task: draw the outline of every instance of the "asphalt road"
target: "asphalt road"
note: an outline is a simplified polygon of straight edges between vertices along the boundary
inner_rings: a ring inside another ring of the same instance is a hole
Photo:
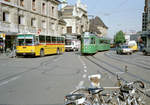
[[[82,56],[77,52],[67,52],[61,55],[54,55],[42,57],[30,58],[31,57],[25,58],[11,58],[0,56],[0,104],[13,104],[17,105],[24,104],[29,104],[33,105],[37,104],[58,105],[63,105],[64,101],[64,96],[72,91],[77,88],[82,86],[89,87],[90,83],[87,76],[94,74],[101,74],[102,77],[100,81],[102,86],[116,86],[116,78],[115,74],[121,72],[125,70],[126,65],[128,72],[120,76],[129,81],[136,80],[140,80],[144,81],[148,89],[150,86],[150,56],[143,56],[141,52],[137,52],[131,55],[118,55],[113,51],[108,51],[106,52],[100,52],[92,56]],[[148,100],[147,103],[150,103]]]

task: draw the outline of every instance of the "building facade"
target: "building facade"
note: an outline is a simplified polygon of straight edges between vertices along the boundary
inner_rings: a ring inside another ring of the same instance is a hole
[[[60,1],[56,0],[1,0],[0,3],[0,33],[5,33],[6,35],[6,43],[8,43],[11,45],[12,43],[7,42],[7,39],[13,40],[13,38],[12,37],[16,35],[18,33],[35,33],[47,35],[58,35],[58,26],[59,22],[58,17],[58,6],[60,3]]]
[[[61,14],[62,19],[66,22],[66,30],[65,28],[64,33],[74,35],[80,35],[84,32],[88,30],[89,26],[88,28],[88,22],[87,9],[86,5],[83,5],[80,0],[78,0],[76,4],[74,5],[68,5],[66,0],[64,0],[62,3],[62,7],[60,11],[61,11],[62,15]]]
[[[146,31],[150,30],[150,0],[145,0],[144,13],[143,11],[142,18],[142,31]]]

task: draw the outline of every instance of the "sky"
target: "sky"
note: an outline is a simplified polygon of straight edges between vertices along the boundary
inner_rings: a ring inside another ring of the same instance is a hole
[[[108,35],[106,36],[113,38],[113,37],[119,30],[123,30],[123,32],[137,32],[142,30],[142,14],[144,10],[144,4],[145,0],[81,0],[82,3],[87,5],[88,16],[89,15],[99,16],[107,27],[109,28],[108,31]],[[75,4],[77,0],[67,0],[68,2],[68,4],[73,5]]]

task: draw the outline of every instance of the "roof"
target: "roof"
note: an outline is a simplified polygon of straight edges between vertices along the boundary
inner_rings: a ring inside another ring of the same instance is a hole
[[[93,19],[91,20],[95,22],[93,23],[97,26],[100,26],[105,28],[108,29],[108,28],[101,19],[97,16],[96,15],[95,19]]]
[[[97,34],[101,34],[100,29],[99,31],[98,26],[103,27],[107,29],[108,29],[108,28],[98,16],[96,16],[95,19],[90,19],[90,29],[89,27],[90,32],[96,32]]]

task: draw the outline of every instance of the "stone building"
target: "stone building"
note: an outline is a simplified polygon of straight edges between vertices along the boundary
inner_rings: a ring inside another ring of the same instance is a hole
[[[66,0],[65,0],[62,2],[62,6],[60,12],[61,10],[61,15],[62,19],[66,22],[66,30],[65,28],[64,33],[74,35],[78,35],[80,36],[83,32],[87,31],[89,27],[88,26],[88,22],[87,9],[86,5],[83,5],[80,0],[78,0],[76,4],[74,5],[68,5]]]
[[[5,33],[6,35],[6,47],[11,47],[12,43],[14,38],[17,33],[36,33],[52,35],[58,35],[58,26],[59,22],[58,17],[58,6],[60,3],[60,1],[58,0],[1,0],[0,3],[0,33]]]
[[[150,0],[145,0],[144,13],[143,11],[142,18],[142,31],[149,31],[150,29]]]
[[[107,34],[107,32],[108,28],[98,16],[94,17],[96,18],[90,19],[90,21],[89,25],[90,23],[89,27],[89,31],[95,33],[99,36],[106,36]]]

